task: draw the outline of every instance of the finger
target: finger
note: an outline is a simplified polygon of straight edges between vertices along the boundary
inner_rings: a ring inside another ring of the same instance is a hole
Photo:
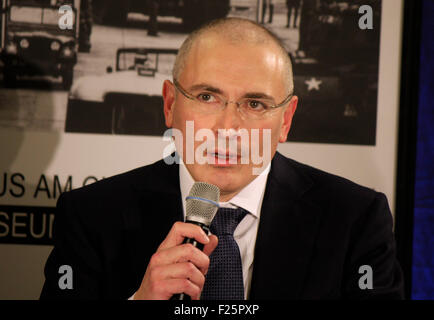
[[[192,282],[190,280],[184,279],[169,279],[165,281],[165,285],[164,285],[167,289],[168,294],[166,294],[166,299],[169,299],[172,295],[177,294],[184,293],[188,295],[193,299],[191,300],[198,300],[200,296],[201,290],[201,289]]]
[[[166,265],[189,261],[195,265],[202,273],[206,271],[209,265],[209,257],[203,252],[191,244],[183,244],[177,246],[162,250],[157,251],[151,258],[150,264],[152,268],[153,267],[162,265]]]
[[[183,263],[178,263],[159,267],[154,269],[152,272],[156,279],[187,279],[192,282],[202,290],[205,280],[205,276],[193,263],[189,262],[181,262]]]
[[[210,256],[213,251],[214,251],[218,244],[218,240],[217,236],[213,235],[210,235],[209,238],[210,239],[209,243],[204,246],[203,252],[208,256]]]
[[[202,229],[198,226],[191,223],[179,222],[175,222],[168,234],[164,240],[160,245],[159,249],[165,249],[176,246],[182,243],[185,238],[192,238],[201,243],[206,245],[209,241],[208,237]]]

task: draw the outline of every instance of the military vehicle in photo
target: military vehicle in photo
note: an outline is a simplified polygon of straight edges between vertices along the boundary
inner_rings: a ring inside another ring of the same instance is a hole
[[[379,56],[381,21],[381,0],[346,1],[312,0],[303,0],[314,3],[304,22],[300,21],[300,42],[303,48],[290,53],[293,62],[295,89],[295,93],[300,99],[299,106],[295,114],[292,128],[288,138],[291,141],[375,145],[376,141],[377,106],[379,66]],[[373,29],[360,29],[359,24],[360,15],[359,6],[368,4],[373,8]],[[307,21],[309,25],[301,25]]]
[[[3,82],[6,87],[15,87],[17,83],[17,76],[47,75],[62,78],[62,85],[65,90],[69,90],[73,80],[73,70],[77,60],[77,48],[78,30],[77,26],[79,14],[79,0],[69,2],[71,26],[63,29],[58,25],[63,13],[58,10],[63,3],[54,1],[6,0],[2,0],[2,30],[0,58],[3,64]]]

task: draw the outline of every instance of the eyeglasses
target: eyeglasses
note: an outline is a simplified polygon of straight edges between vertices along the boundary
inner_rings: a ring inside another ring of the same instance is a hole
[[[184,89],[175,78],[173,82],[175,87],[182,95],[191,100],[194,101],[198,111],[204,114],[215,114],[221,112],[230,103],[235,103],[243,119],[256,120],[263,119],[272,113],[272,111],[285,105],[290,101],[294,94],[290,93],[281,103],[277,104],[271,99],[263,98],[243,98],[238,101],[229,101],[217,93],[204,89],[196,94],[189,93]]]

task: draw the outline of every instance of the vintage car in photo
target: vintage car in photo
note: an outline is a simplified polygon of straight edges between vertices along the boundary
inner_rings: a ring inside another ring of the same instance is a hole
[[[25,1],[3,0],[2,27],[3,40],[0,56],[3,66],[3,82],[6,87],[15,87],[17,83],[17,76],[30,76],[37,75],[62,77],[62,85],[65,90],[69,90],[73,81],[73,70],[77,60],[77,48],[78,30],[77,25],[79,13],[79,1],[70,1],[69,6],[72,10],[72,29],[63,29],[59,27],[59,19],[63,16],[59,10],[60,4],[52,5],[50,1],[43,1],[35,2]]]
[[[165,128],[163,112],[163,103],[161,94],[163,81],[171,78],[172,67],[178,50],[161,48],[121,48],[117,50],[115,70],[111,67],[107,67],[107,73],[102,76],[83,76],[76,81],[70,91],[67,108],[67,114],[65,128],[65,132],[120,134],[141,135],[154,135],[161,136],[164,132]]]

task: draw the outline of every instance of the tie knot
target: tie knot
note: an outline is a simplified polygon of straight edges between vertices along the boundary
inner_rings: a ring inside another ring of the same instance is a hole
[[[248,212],[242,208],[233,209],[229,208],[220,208],[216,214],[213,220],[210,228],[212,233],[218,236],[221,235],[233,235],[236,228],[241,221]]]

